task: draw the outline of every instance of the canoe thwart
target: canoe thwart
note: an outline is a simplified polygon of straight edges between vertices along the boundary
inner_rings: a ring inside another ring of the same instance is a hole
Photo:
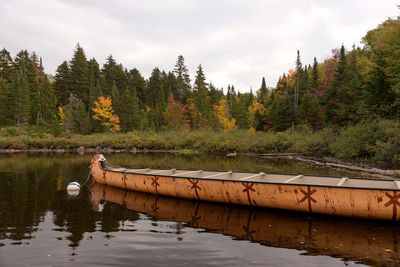
[[[266,174],[264,172],[260,172],[260,173],[253,175],[238,179],[241,180],[246,180],[260,176],[262,176]]]
[[[200,170],[196,170],[196,171],[185,172],[183,173],[173,174],[175,175],[179,175],[180,176],[190,174],[197,173],[201,173],[204,171]]]
[[[341,186],[349,179],[346,177],[342,177],[341,179],[337,184],[337,186]]]
[[[295,180],[303,177],[303,175],[299,175],[297,176],[296,176],[292,178],[286,180],[282,183],[289,183]]]
[[[228,174],[231,175],[232,173],[232,171],[227,171],[229,172],[224,172],[211,175],[203,177],[204,178],[210,178],[219,176]]]
[[[172,172],[173,173],[177,170],[175,169],[171,169],[167,170],[163,170],[147,173],[150,174],[159,174],[165,172]]]

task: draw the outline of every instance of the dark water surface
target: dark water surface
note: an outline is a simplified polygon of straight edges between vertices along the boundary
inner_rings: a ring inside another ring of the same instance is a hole
[[[400,226],[390,222],[361,220],[221,204],[163,197],[119,189],[91,183],[83,187],[77,197],[69,197],[66,191],[67,184],[75,179],[82,184],[87,177],[89,163],[92,155],[64,154],[0,154],[0,266],[68,266],[72,264],[79,266],[123,266],[155,266],[159,265],[182,266],[212,265],[239,266],[251,265],[264,266],[340,266],[347,265],[400,266]],[[351,177],[360,175],[309,165],[298,161],[283,159],[263,159],[256,156],[245,156],[231,157],[201,154],[146,153],[142,154],[111,154],[106,156],[110,164],[137,167],[255,171],[303,174],[335,175]]]

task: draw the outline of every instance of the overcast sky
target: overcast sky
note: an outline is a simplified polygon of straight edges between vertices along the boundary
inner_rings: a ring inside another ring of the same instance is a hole
[[[192,77],[201,62],[208,81],[212,81],[216,86],[226,88],[228,84],[234,84],[241,92],[259,89],[262,77],[266,78],[267,86],[275,86],[279,76],[294,66],[296,50],[300,50],[303,63],[311,64],[314,56],[320,61],[328,57],[332,48],[338,48],[343,42],[346,48],[351,48],[352,44],[360,45],[360,41],[367,31],[374,28],[387,18],[399,15],[398,0],[322,0],[318,1],[282,0],[125,0],[37,0],[0,0],[0,50],[3,46],[14,55],[22,49],[34,51],[42,57],[46,72],[54,74],[58,65],[71,58],[75,45],[79,42],[84,49],[88,58],[95,57],[102,67],[107,55],[112,54],[116,60],[128,69],[137,67],[147,79],[155,66],[167,71],[172,70],[178,55],[183,54]]]

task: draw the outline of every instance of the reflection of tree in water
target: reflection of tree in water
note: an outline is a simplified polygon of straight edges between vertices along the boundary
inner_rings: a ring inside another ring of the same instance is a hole
[[[53,223],[59,227],[53,230],[70,232],[67,238],[71,241],[70,246],[76,248],[86,232],[96,231],[97,223],[101,222],[102,231],[107,232],[118,231],[121,220],[137,220],[138,216],[135,212],[125,210],[117,206],[106,206],[103,213],[94,213],[87,201],[88,187],[82,187],[80,194],[77,198],[69,198],[65,190],[68,183],[76,179],[83,183],[88,173],[88,166],[92,155],[79,156],[75,154],[54,154],[50,156],[45,154],[37,154],[17,153],[0,155],[0,232],[0,239],[22,240],[34,238],[39,225],[44,219],[45,214],[49,212],[53,213]]]

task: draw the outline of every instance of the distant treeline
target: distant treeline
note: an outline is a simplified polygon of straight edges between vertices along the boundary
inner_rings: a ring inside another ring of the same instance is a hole
[[[173,70],[167,72],[155,67],[148,79],[144,78],[136,68],[128,69],[120,64],[110,55],[101,68],[95,58],[88,59],[82,47],[77,43],[71,60],[60,63],[54,77],[44,72],[42,60],[35,52],[21,51],[13,58],[5,48],[0,51],[0,127],[12,126],[36,128],[56,135],[65,132],[86,134],[111,130],[100,118],[104,108],[109,108],[108,113],[117,115],[118,129],[123,132],[135,130],[153,130],[158,131],[183,129],[187,131],[206,128],[231,131],[237,128],[247,129],[251,132],[256,131],[282,131],[299,124],[306,124],[311,129],[319,129],[334,125],[339,127],[356,124],[370,120],[384,119],[397,120],[400,114],[400,18],[386,20],[375,29],[369,31],[363,39],[363,48],[353,46],[350,51],[346,51],[343,45],[338,49],[333,49],[331,57],[319,63],[315,57],[313,64],[303,64],[298,50],[294,69],[282,74],[275,88],[268,88],[263,77],[259,90],[241,93],[232,85],[228,85],[226,94],[207,80],[201,64],[197,69],[194,81],[191,81],[183,56],[179,56]],[[99,102],[107,97],[112,101],[112,106],[106,107]],[[95,112],[100,114],[95,120]],[[107,114],[103,116],[103,120],[107,120]]]

